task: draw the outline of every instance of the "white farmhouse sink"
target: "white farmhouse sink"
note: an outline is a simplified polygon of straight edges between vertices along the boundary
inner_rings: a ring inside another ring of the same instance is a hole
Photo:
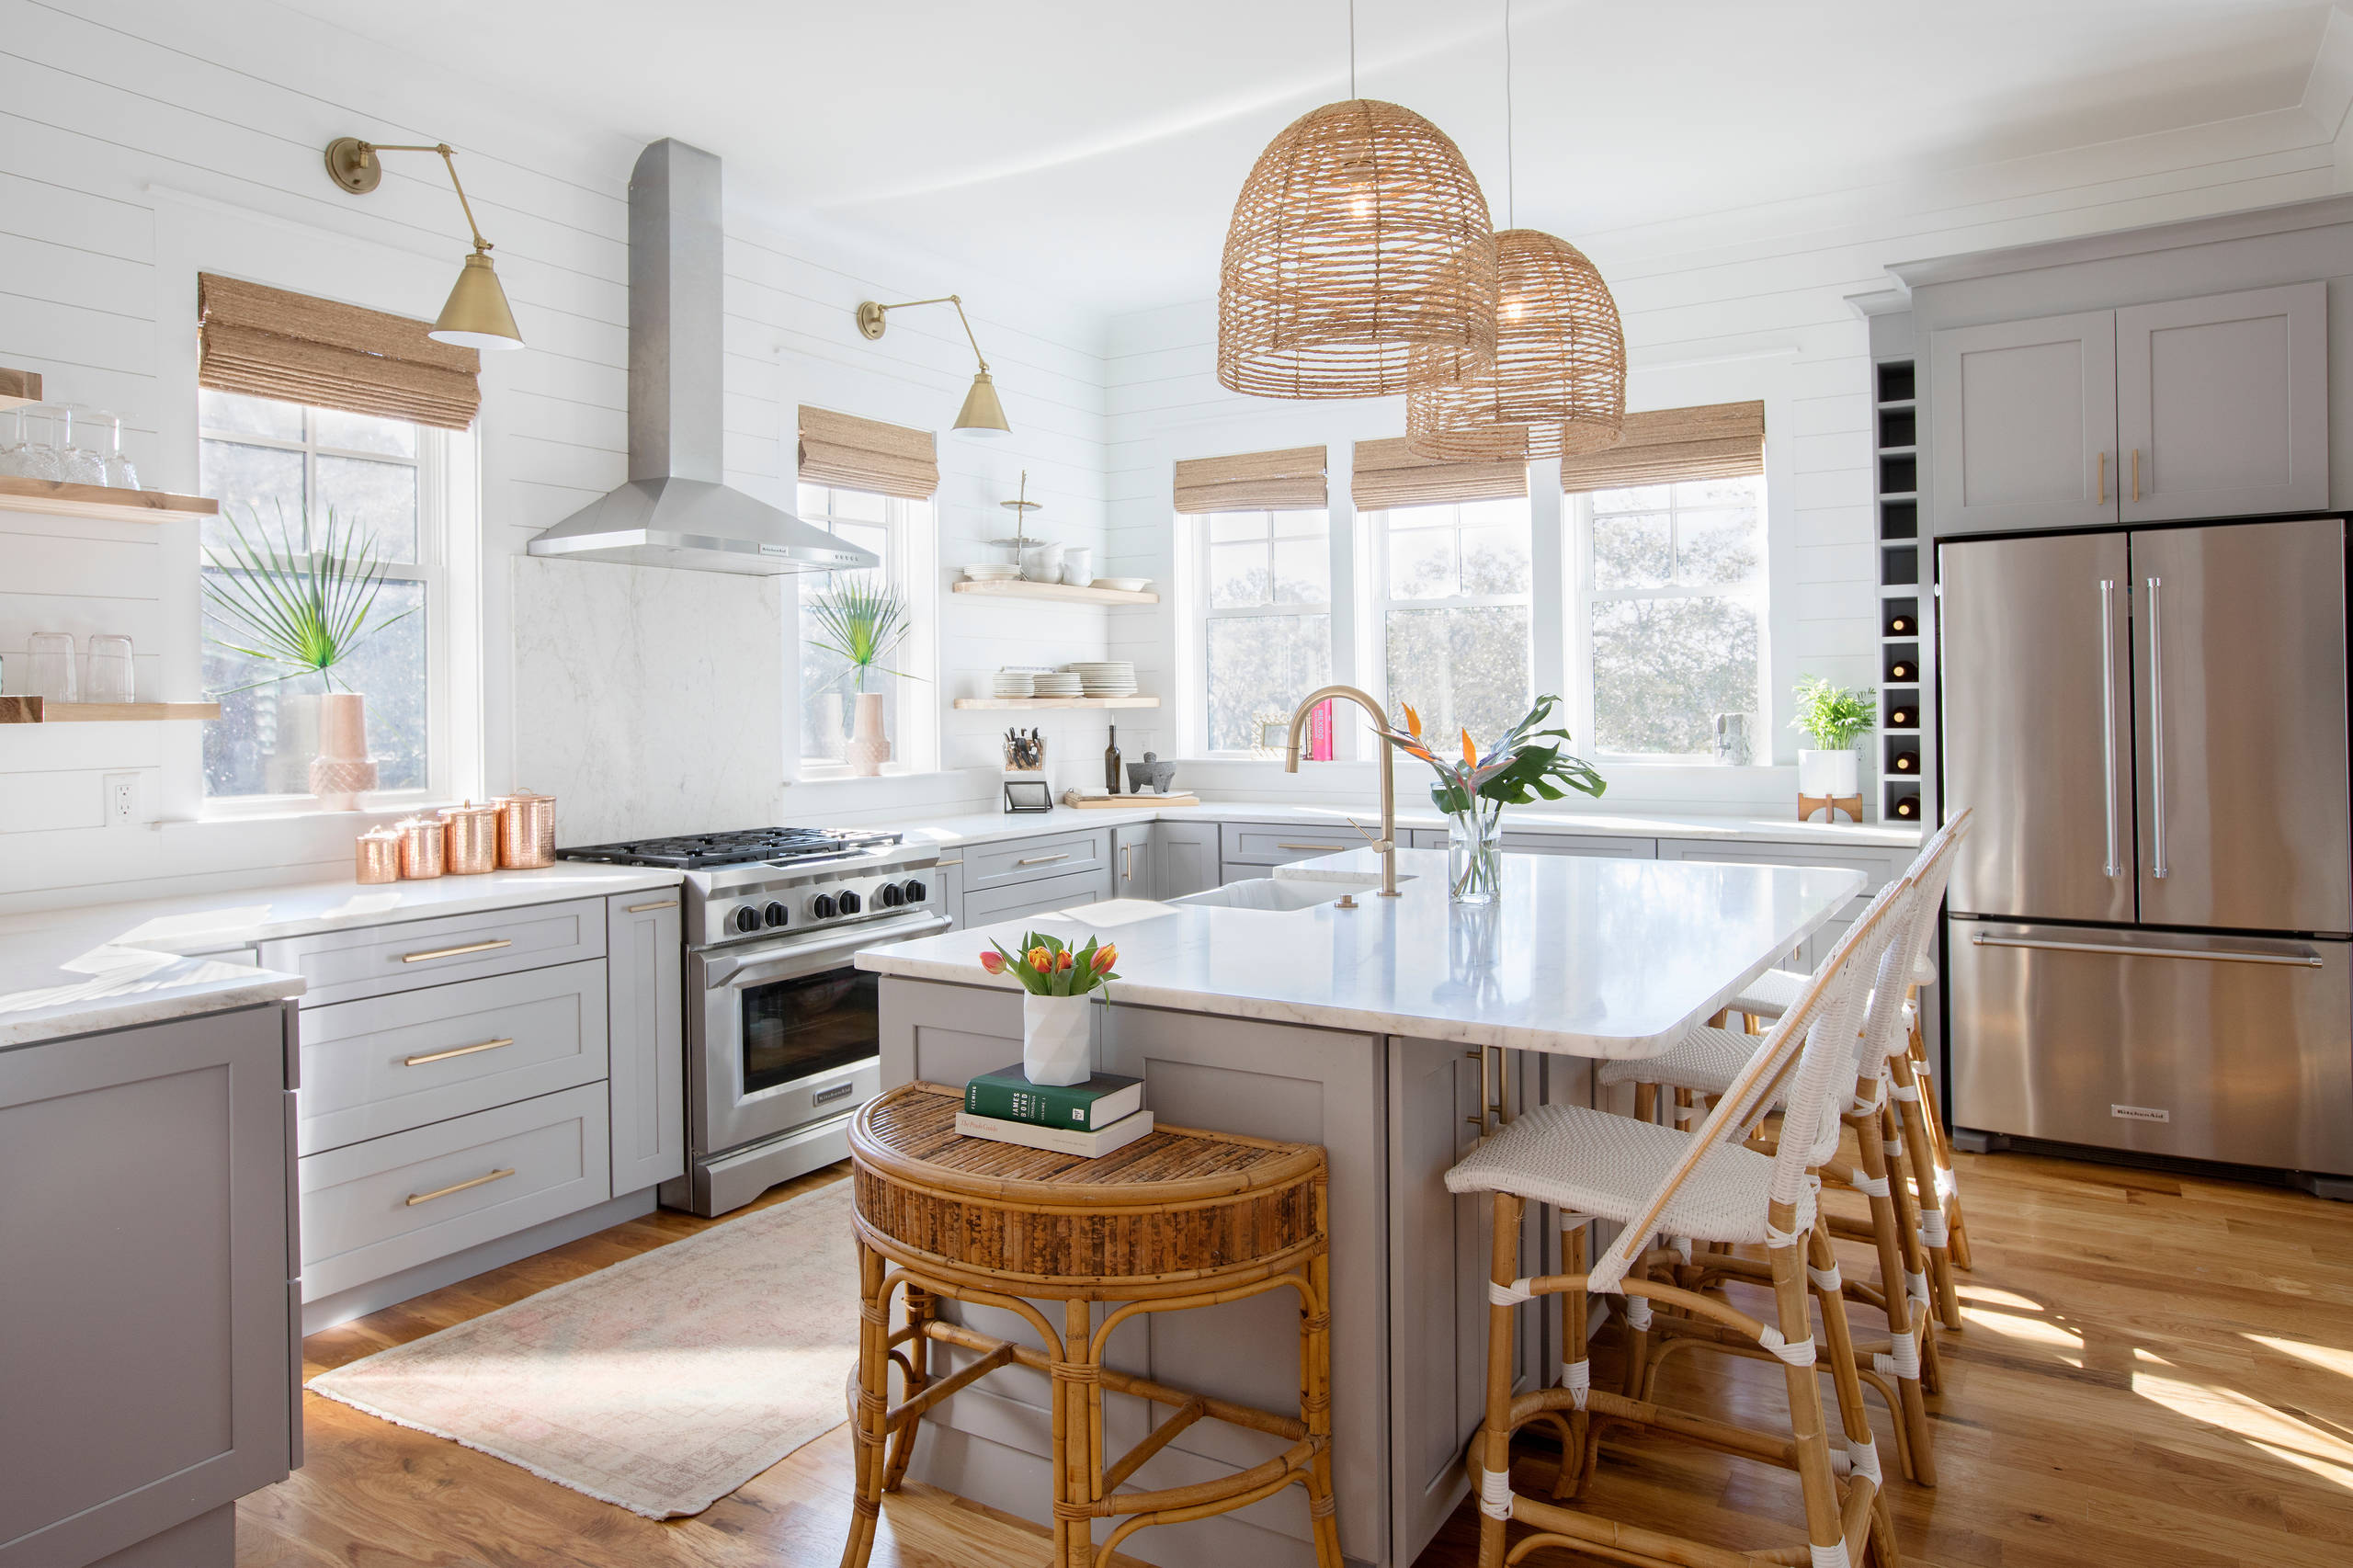
[[[1278,912],[1301,910],[1336,902],[1344,895],[1376,892],[1381,883],[1377,874],[1360,876],[1344,873],[1324,873],[1313,878],[1271,877],[1239,881],[1167,901],[1173,904],[1245,908]]]

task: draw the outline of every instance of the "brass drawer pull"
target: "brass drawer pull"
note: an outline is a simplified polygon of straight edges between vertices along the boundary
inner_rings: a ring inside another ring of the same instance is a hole
[[[409,1056],[404,1059],[404,1065],[411,1067],[436,1062],[505,1047],[516,1043],[512,1037],[491,1040],[475,1044],[429,1053]]]
[[[404,954],[401,960],[404,964],[464,955],[506,948],[512,945],[511,939],[501,938],[443,949]]]
[[[516,1175],[515,1168],[501,1168],[482,1176],[426,1193],[409,1195],[405,1200],[406,1205],[415,1206]]]
[[[961,866],[964,862],[961,857],[954,859],[941,859],[936,862],[938,868],[942,869]]]
[[[644,903],[626,906],[626,913],[635,914],[676,907],[678,900],[672,899]]]
[[[1025,867],[1039,864],[1058,862],[1070,858],[1070,855],[1066,852],[1053,855],[1017,859],[1017,866]]]
[[[1283,850],[1298,851],[1317,850],[1331,852],[1342,851],[1346,846],[1341,845],[1279,842],[1277,847]]]

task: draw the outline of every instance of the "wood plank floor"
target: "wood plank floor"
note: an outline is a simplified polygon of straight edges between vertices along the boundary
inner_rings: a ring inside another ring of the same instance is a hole
[[[1892,1483],[1901,1542],[1911,1563],[2014,1568],[2111,1563],[2144,1568],[2339,1568],[2353,1561],[2353,1210],[2287,1191],[2011,1154],[1967,1158],[1961,1172],[1978,1267],[1961,1279],[1969,1328],[1946,1339],[1947,1390],[1936,1403],[1940,1488]],[[292,1479],[241,1502],[239,1562],[245,1568],[426,1564],[438,1568],[655,1567],[834,1568],[847,1522],[851,1459],[843,1431],[811,1443],[697,1518],[654,1524],[502,1462],[306,1394],[307,1463]],[[1647,1439],[1606,1446],[1595,1503],[1616,1517],[1749,1548],[1801,1541],[1791,1476]],[[708,1222],[664,1211],[309,1338],[306,1375],[439,1329],[699,1229]],[[944,1494],[913,1486],[887,1503],[876,1568],[1034,1568],[1047,1560],[1043,1531]],[[1764,1423],[1779,1415],[1779,1367],[1688,1354],[1661,1392]],[[1474,1561],[1475,1516],[1466,1506],[1423,1556],[1417,1568],[1459,1568]],[[1534,1449],[1521,1460],[1524,1485],[1549,1478],[1549,1460]],[[764,1204],[839,1177],[835,1171],[777,1190]],[[1549,1551],[1528,1559],[1537,1568],[1591,1561]],[[1879,1411],[1882,1454],[1893,1472],[1892,1430]],[[1870,1277],[1861,1254],[1847,1253],[1849,1272]]]

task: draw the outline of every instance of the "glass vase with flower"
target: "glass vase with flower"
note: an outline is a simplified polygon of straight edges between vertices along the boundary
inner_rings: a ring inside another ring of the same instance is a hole
[[[1504,805],[1562,800],[1571,790],[1597,799],[1608,786],[1592,766],[1563,750],[1572,738],[1565,729],[1541,727],[1560,699],[1549,695],[1539,697],[1527,714],[1483,755],[1467,730],[1461,731],[1460,760],[1441,760],[1424,737],[1421,717],[1410,705],[1404,706],[1404,726],[1381,730],[1384,742],[1428,764],[1438,775],[1430,798],[1449,822],[1449,887],[1452,902],[1481,905],[1494,901],[1502,886],[1501,813]]]

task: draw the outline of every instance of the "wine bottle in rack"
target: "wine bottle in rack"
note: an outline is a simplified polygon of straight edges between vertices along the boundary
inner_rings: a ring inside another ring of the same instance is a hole
[[[1920,802],[1915,795],[1907,794],[1897,799],[1894,803],[1893,814],[1899,820],[1916,821],[1920,816]]]
[[[1890,704],[1885,722],[1887,727],[1895,731],[1917,728],[1918,717],[1916,709],[1912,703],[1900,701]]]
[[[1918,753],[1909,749],[1897,752],[1893,756],[1891,764],[1892,771],[1900,775],[1917,775],[1920,770]]]
[[[1899,655],[1890,660],[1887,668],[1886,679],[1891,682],[1911,682],[1918,679],[1918,667],[1916,660],[1909,656]]]
[[[1893,637],[1906,637],[1915,635],[1917,631],[1916,618],[1909,611],[1898,610],[1889,616],[1885,623],[1885,635]]]

